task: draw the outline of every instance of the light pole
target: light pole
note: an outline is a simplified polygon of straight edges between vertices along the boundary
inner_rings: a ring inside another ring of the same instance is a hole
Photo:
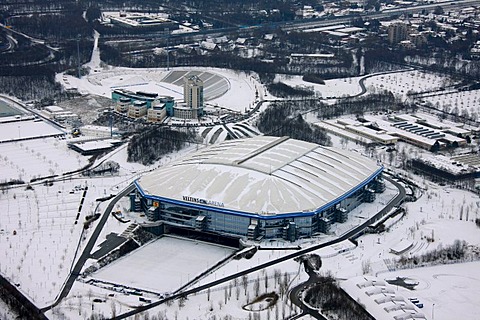
[[[80,80],[81,76],[81,67],[80,56],[79,43],[80,39],[80,35],[79,34],[76,41],[77,43],[77,65],[78,77]]]
[[[169,71],[169,28],[165,28],[166,36],[167,40],[166,38],[166,45],[167,43],[166,47],[167,61],[167,71]]]
[[[434,311],[435,303],[433,303],[432,310],[432,320],[434,320]]]

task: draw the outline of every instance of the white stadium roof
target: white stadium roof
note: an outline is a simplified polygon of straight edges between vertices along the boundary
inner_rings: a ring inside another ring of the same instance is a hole
[[[198,206],[222,207],[222,211],[228,211],[265,216],[289,213],[313,212],[321,210],[353,192],[374,178],[382,169],[375,162],[356,153],[283,137],[258,136],[253,138],[226,141],[201,150],[166,167],[160,168],[140,178],[136,183],[141,193],[148,198],[186,204],[193,202]]]

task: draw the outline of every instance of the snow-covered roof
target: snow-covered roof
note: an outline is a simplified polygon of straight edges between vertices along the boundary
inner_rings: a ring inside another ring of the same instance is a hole
[[[48,106],[44,108],[47,111],[51,113],[63,112],[64,110],[64,109],[58,106],[52,105],[53,106]]]
[[[374,162],[356,153],[283,137],[257,136],[258,137],[223,142],[201,150],[167,167],[161,168],[140,178],[136,183],[142,193],[148,196],[182,202],[194,202],[201,205],[222,207],[222,209],[260,215],[267,215],[316,211],[337,202],[339,198],[348,194],[369,181],[383,169]]]
[[[83,152],[89,152],[102,149],[108,149],[121,142],[119,139],[101,139],[103,140],[98,140],[82,141],[71,143],[71,145],[75,146],[77,149],[82,151]]]

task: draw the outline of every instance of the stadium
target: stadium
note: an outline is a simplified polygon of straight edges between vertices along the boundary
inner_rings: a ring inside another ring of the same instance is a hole
[[[361,203],[374,201],[376,193],[385,191],[385,185],[382,178],[383,167],[375,162],[356,153],[283,137],[258,136],[251,138],[226,141],[206,148],[173,163],[149,173],[135,181],[136,190],[131,194],[131,210],[144,211],[149,221],[159,221],[172,226],[204,232],[254,240],[278,238],[293,240],[303,237],[309,237],[320,232],[327,232],[332,223],[345,221],[350,211]]]

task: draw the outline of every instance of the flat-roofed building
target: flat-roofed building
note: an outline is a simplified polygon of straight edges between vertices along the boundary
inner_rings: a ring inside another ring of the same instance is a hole
[[[87,136],[98,137],[103,138],[110,137],[113,135],[118,135],[119,133],[119,129],[115,127],[103,126],[89,125],[85,125],[79,128],[82,134]]]
[[[407,39],[408,31],[408,27],[405,23],[399,22],[389,25],[388,28],[388,39],[390,44],[397,44],[401,42],[402,41]]]
[[[152,122],[161,122],[165,120],[167,116],[167,111],[165,107],[163,106],[153,106],[152,108],[148,109],[147,114],[147,121]]]
[[[134,118],[139,118],[145,116],[147,113],[147,103],[144,101],[135,101],[129,106],[128,111],[128,116]]]

